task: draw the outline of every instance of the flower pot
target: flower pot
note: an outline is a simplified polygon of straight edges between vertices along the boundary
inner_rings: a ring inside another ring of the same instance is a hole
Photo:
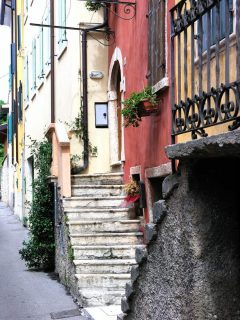
[[[144,117],[144,116],[148,116],[152,114],[160,112],[159,111],[158,104],[152,104],[152,102],[147,99],[144,99],[140,102],[139,107],[139,116]]]

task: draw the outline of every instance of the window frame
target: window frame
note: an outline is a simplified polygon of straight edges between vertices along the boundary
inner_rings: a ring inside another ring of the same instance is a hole
[[[150,31],[150,24],[151,10],[150,5],[156,2],[153,0],[149,3],[148,14],[149,21],[148,25],[148,72],[147,76],[148,80],[148,85],[152,87],[152,89],[153,93],[157,93],[168,87],[169,87],[168,70],[168,58],[167,60],[168,54],[167,34],[168,30],[167,19],[168,12],[167,5],[167,1],[165,0],[160,0],[163,1],[164,9],[164,15],[163,19],[162,26],[164,26],[164,31],[163,29],[162,34],[164,34],[164,51],[163,49],[164,55],[164,63],[165,65],[163,74],[160,78],[159,80],[153,81],[156,83],[150,83],[151,71],[150,69],[153,68],[153,66],[150,67],[149,60],[152,53],[149,52],[151,47],[152,51],[153,49],[153,44],[149,42],[150,41],[149,37]],[[156,22],[152,24],[154,25],[158,25],[158,23]],[[160,43],[162,43],[161,38],[159,42]],[[151,32],[151,37],[153,37],[152,33]],[[161,20],[162,17],[158,18]],[[153,38],[152,41],[153,43]]]

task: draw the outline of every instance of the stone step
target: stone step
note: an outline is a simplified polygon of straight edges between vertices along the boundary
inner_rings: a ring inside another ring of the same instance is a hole
[[[99,221],[77,220],[73,221],[73,220],[68,222],[69,226],[70,233],[72,234],[77,233],[82,233],[97,232],[95,233],[104,232],[135,232],[139,231],[140,224],[140,220],[135,220],[105,221]]]
[[[77,197],[63,198],[63,204],[65,208],[84,208],[82,207],[89,208],[89,207],[96,208],[100,207],[102,208],[106,207],[104,208],[120,207],[125,197],[123,196],[119,196],[99,197]]]
[[[130,282],[131,277],[130,274],[76,274],[77,282],[78,280],[78,285],[79,289],[82,288],[91,288],[95,289],[97,288],[101,289],[105,288],[109,288],[114,289],[112,288],[124,290],[127,282]]]
[[[79,184],[84,185],[82,184],[90,185],[88,184],[97,185],[121,185],[123,182],[123,173],[98,173],[100,174],[96,174],[90,175],[86,174],[72,175],[71,180],[73,185]]]
[[[134,259],[135,257],[135,252],[136,248],[143,248],[146,246],[142,245],[110,245],[108,246],[73,246],[74,252],[74,256],[76,260],[91,259]]]
[[[117,290],[103,289],[96,290],[83,288],[79,290],[79,292],[85,302],[84,305],[89,306],[93,306],[112,305],[120,305],[122,296],[125,294],[125,290]]]
[[[142,244],[143,242],[143,233],[141,232],[118,233],[111,233],[107,232],[109,233],[100,233],[78,234],[70,234],[71,243],[73,246],[78,245],[76,246],[97,245],[129,245]]]
[[[92,197],[97,196],[101,197],[114,196],[118,196],[123,194],[123,186],[121,185],[72,185],[72,196],[79,196]]]
[[[106,260],[106,259],[99,259],[95,260],[74,260],[74,264],[76,269],[76,273],[79,274],[89,273],[94,274],[107,274],[111,273],[116,274],[130,273],[131,271],[131,267],[136,264],[136,263],[135,259],[110,259]]]
[[[128,220],[129,218],[128,209],[126,208],[77,208],[79,209],[73,208],[65,208],[64,211],[66,215],[67,215],[69,220],[77,219],[82,220],[100,220],[98,219],[105,220],[117,220],[115,219],[124,220]]]

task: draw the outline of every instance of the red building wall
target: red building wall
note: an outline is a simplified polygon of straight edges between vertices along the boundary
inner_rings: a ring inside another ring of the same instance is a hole
[[[167,87],[160,95],[162,101],[159,114],[143,118],[138,128],[130,127],[124,129],[124,140],[125,156],[124,177],[125,181],[129,180],[130,168],[136,166],[141,166],[141,176],[144,180],[145,169],[158,166],[169,161],[164,152],[164,147],[171,143],[171,123],[170,118],[171,114],[169,90]],[[136,0],[136,15],[132,20],[127,21],[117,17],[110,13],[109,22],[110,27],[115,33],[115,44],[109,48],[109,56],[110,62],[115,48],[119,47],[122,53],[123,58],[125,61],[123,73],[126,80],[126,91],[124,97],[126,100],[133,91],[142,91],[147,85],[147,80],[146,76],[148,72],[148,0]],[[168,77],[170,76],[170,47],[169,42],[170,36],[169,29],[169,16],[167,19],[167,52],[168,65],[167,69]],[[171,6],[174,1],[169,1],[167,6]],[[147,215],[146,220],[149,220]]]

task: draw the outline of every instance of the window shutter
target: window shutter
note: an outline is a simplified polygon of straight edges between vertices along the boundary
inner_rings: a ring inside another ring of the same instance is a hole
[[[16,45],[17,44],[13,43],[11,45],[11,73],[14,74],[15,74],[16,68]]]
[[[18,40],[18,51],[21,47],[21,17],[19,14],[17,17],[17,26]]]
[[[22,83],[20,80],[18,91],[18,121],[21,121],[22,119]]]
[[[32,57],[31,62],[32,78],[31,89],[33,92],[36,88],[36,39],[33,39],[32,44]]]
[[[28,0],[24,0],[24,14],[27,15],[28,13]]]
[[[149,81],[149,85],[153,86],[157,83],[163,78],[165,77],[166,69],[165,44],[165,1],[163,0],[155,1],[157,0],[150,0],[149,5],[149,11],[148,18],[149,22],[148,29],[148,74],[147,76]]]
[[[13,113],[9,114],[8,119],[8,143],[12,143],[12,114]]]
[[[27,103],[29,99],[29,77],[28,60],[28,56],[26,56],[24,60],[24,102]]]
[[[50,66],[51,57],[50,46],[50,28],[43,28],[43,39],[44,47],[43,45],[44,67],[44,71],[46,74],[46,70],[49,70]],[[50,24],[50,11],[49,6],[46,10],[43,20],[43,23],[48,24]]]

